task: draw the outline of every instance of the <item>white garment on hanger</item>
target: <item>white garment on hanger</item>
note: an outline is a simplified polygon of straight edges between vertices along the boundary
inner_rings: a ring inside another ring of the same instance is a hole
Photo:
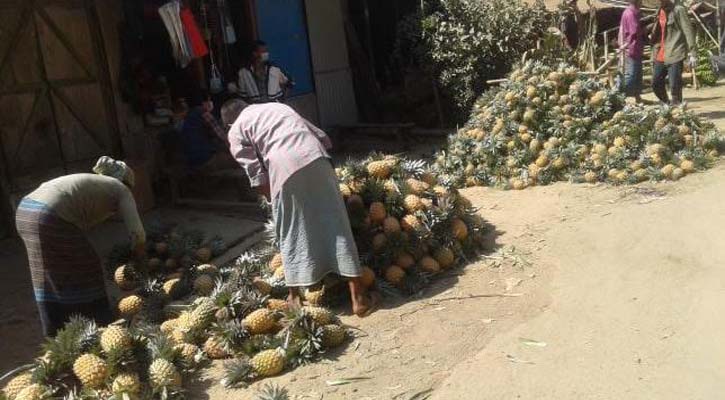
[[[186,36],[183,27],[180,17],[180,10],[181,8],[179,0],[174,0],[160,7],[158,11],[163,22],[169,34],[173,55],[181,67],[186,67],[192,59],[192,52]]]

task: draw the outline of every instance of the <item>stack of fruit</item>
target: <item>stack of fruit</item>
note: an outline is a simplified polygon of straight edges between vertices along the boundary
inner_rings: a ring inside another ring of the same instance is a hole
[[[364,265],[364,282],[371,287],[376,281],[379,288],[400,291],[408,295],[419,291],[427,282],[430,277],[455,266],[475,254],[483,242],[483,222],[469,202],[450,186],[450,182],[439,179],[426,163],[393,156],[375,154],[361,161],[350,161],[337,170],[340,181],[340,190],[344,198],[359,251]]]
[[[534,185],[544,185],[555,181],[633,183],[649,180],[676,180],[687,174],[709,167],[718,156],[721,138],[714,126],[701,120],[683,107],[648,107],[625,104],[623,96],[600,81],[582,74],[573,67],[562,65],[556,68],[532,61],[511,73],[508,82],[480,98],[466,127],[450,138],[448,148],[437,155],[436,167],[458,186],[472,186],[495,185],[518,190]]]

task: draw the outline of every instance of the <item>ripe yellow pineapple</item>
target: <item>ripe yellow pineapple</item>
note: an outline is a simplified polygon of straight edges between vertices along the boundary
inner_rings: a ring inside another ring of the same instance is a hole
[[[272,332],[276,329],[277,322],[274,316],[274,313],[268,309],[260,309],[251,313],[246,317],[244,318],[243,322],[251,334],[264,334]]]
[[[164,388],[162,387],[179,388],[182,386],[182,378],[176,367],[171,362],[160,358],[153,361],[150,366],[148,371],[149,377],[149,381],[154,388]]]
[[[636,160],[630,163],[630,168],[632,171],[636,171],[641,169],[644,167],[642,162],[640,160]]]
[[[536,153],[541,150],[542,145],[540,140],[536,139],[532,139],[529,144],[529,150],[534,153]]]
[[[676,181],[677,180],[681,179],[685,174],[684,170],[680,168],[674,168],[673,172],[672,173],[671,179]]]
[[[434,186],[433,190],[436,195],[440,197],[448,195],[448,191],[444,186],[436,185],[438,186]]]
[[[406,179],[406,184],[412,194],[421,195],[429,190],[430,190],[430,185],[422,181],[412,178]]]
[[[376,278],[375,273],[372,269],[366,266],[362,266],[362,271],[361,282],[364,287],[369,288],[373,286]]]
[[[143,300],[140,296],[136,295],[130,295],[121,299],[118,304],[118,308],[121,315],[125,317],[130,317],[135,315],[142,311],[144,304]]]
[[[134,373],[121,373],[115,377],[112,383],[111,388],[113,393],[117,395],[121,395],[126,394],[130,396],[137,395],[140,393],[141,388],[141,384],[138,375]]]
[[[280,280],[284,280],[285,278],[285,271],[283,267],[278,267],[274,272],[273,277],[276,279]]]
[[[322,343],[324,347],[329,348],[336,347],[340,345],[345,341],[347,333],[343,327],[333,324],[323,326]]]
[[[404,269],[407,269],[415,265],[415,260],[413,256],[408,253],[401,253],[395,260],[395,264]]]
[[[133,268],[127,265],[122,265],[117,268],[114,273],[114,281],[118,286],[122,290],[133,290],[137,286],[137,282],[133,278],[134,271]]]
[[[566,160],[564,157],[560,156],[553,161],[552,165],[555,169],[560,170],[566,167]]]
[[[182,291],[182,283],[180,278],[174,278],[166,281],[163,285],[163,290],[170,298],[175,299],[180,298]]]
[[[690,160],[682,160],[680,164],[680,168],[686,173],[691,173],[695,172],[696,168],[694,162]]]
[[[117,349],[125,349],[130,347],[132,343],[132,337],[126,328],[112,325],[105,328],[101,334],[100,338],[100,342],[102,350],[107,353]]]
[[[196,267],[196,272],[199,274],[205,274],[211,276],[218,275],[219,271],[218,267],[212,264],[202,264]]]
[[[623,183],[627,181],[629,177],[629,176],[628,172],[623,170],[624,171],[620,171],[615,177],[615,180],[620,183]]]
[[[426,256],[421,259],[419,264],[421,269],[426,272],[433,274],[439,273],[441,270],[439,263],[433,258],[429,256]]]
[[[384,188],[387,193],[395,193],[399,190],[398,189],[397,185],[394,180],[390,179],[389,179],[384,182]]]
[[[529,177],[533,179],[533,180],[537,180],[539,176],[541,169],[535,164],[529,164],[528,169]]]
[[[202,274],[195,279],[193,285],[195,293],[202,296],[208,296],[214,290],[215,284],[214,280],[210,275]]]
[[[279,268],[283,266],[283,261],[281,253],[276,253],[271,259],[268,266],[269,270],[273,272],[277,270]]]
[[[584,178],[586,182],[591,183],[596,183],[598,180],[598,176],[595,172],[589,171],[584,174]]]
[[[253,279],[253,284],[260,293],[264,295],[268,295],[272,292],[273,288],[271,285],[262,279],[258,277],[257,277]]]
[[[11,398],[10,400],[41,400],[49,398],[51,393],[48,387],[35,383],[37,384],[32,384],[20,390],[14,399]]]
[[[370,218],[373,223],[378,224],[382,223],[386,219],[387,213],[384,204],[380,202],[372,202],[369,209],[369,214]]]
[[[284,311],[288,310],[289,306],[286,300],[278,299],[274,299],[272,298],[267,300],[267,308],[273,311]]]
[[[250,361],[251,368],[261,377],[270,377],[281,373],[285,365],[285,359],[284,352],[280,349],[276,349],[272,350],[264,350],[255,355]]]
[[[373,161],[368,163],[366,167],[369,175],[375,178],[381,179],[385,179],[389,178],[392,172],[392,166],[390,162],[384,160],[382,161]]]
[[[394,217],[390,216],[383,221],[383,229],[385,233],[386,234],[390,235],[395,233],[400,232],[401,228],[400,222]]]
[[[217,336],[212,336],[207,339],[203,347],[204,351],[210,359],[224,359],[230,356],[224,347],[222,342]]]
[[[348,197],[352,195],[353,194],[351,188],[346,184],[339,184],[339,190],[343,197]]]
[[[179,353],[181,357],[188,365],[193,365],[196,361],[196,357],[200,350],[200,348],[193,344],[186,343],[176,344],[175,348]]]
[[[542,154],[536,159],[535,164],[540,168],[544,168],[549,165],[549,160],[546,154]]]
[[[526,183],[521,179],[515,178],[511,178],[510,183],[511,187],[515,190],[522,190],[526,188]]]
[[[452,250],[446,247],[440,247],[435,253],[434,257],[439,264],[442,269],[446,269],[454,265],[455,261],[455,255]]]
[[[3,392],[9,400],[14,400],[19,393],[25,388],[31,385],[33,381],[31,373],[25,373],[15,377],[9,381],[3,389]]]
[[[424,172],[421,176],[421,180],[430,186],[434,186],[438,183],[438,179],[437,178],[433,173],[429,172]]]
[[[451,223],[452,232],[455,238],[461,241],[465,240],[468,236],[468,228],[464,221],[458,218],[454,218]]]
[[[330,311],[322,307],[306,306],[302,309],[308,313],[317,324],[322,326],[327,325],[333,323],[334,315]]]
[[[404,270],[400,266],[392,265],[385,270],[385,280],[392,284],[397,286],[402,284],[406,274]]]
[[[662,168],[661,171],[665,178],[670,179],[672,179],[675,168],[675,166],[671,164],[668,164]]]
[[[318,306],[322,304],[324,300],[325,290],[324,286],[318,290],[307,290],[304,294],[304,298],[310,305],[314,306]]]
[[[403,202],[405,208],[408,212],[413,213],[417,211],[422,210],[426,207],[424,205],[421,201],[421,198],[414,194],[410,194],[405,197]]]
[[[107,377],[108,372],[106,362],[99,357],[93,354],[83,354],[75,360],[72,368],[75,375],[79,379],[83,386],[92,389],[97,389],[103,386]]]
[[[642,182],[647,180],[648,178],[649,180],[648,171],[645,169],[639,169],[634,172],[634,176],[638,182]]]
[[[522,142],[527,144],[531,142],[533,138],[531,134],[527,132],[526,132],[519,134],[519,137]]]
[[[416,231],[422,229],[422,224],[420,220],[414,215],[408,214],[403,217],[400,222],[402,229],[407,232]]]

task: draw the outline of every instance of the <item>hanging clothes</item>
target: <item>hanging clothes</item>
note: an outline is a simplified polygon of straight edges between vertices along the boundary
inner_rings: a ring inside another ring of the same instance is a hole
[[[192,58],[199,58],[204,57],[209,54],[209,50],[202,35],[194,16],[190,9],[185,7],[180,10],[180,19],[183,26],[184,32],[191,46],[192,54]]]
[[[180,16],[181,8],[179,1],[174,0],[158,8],[159,14],[168,32],[172,48],[174,58],[182,68],[187,66],[193,57],[193,52],[188,42]]]

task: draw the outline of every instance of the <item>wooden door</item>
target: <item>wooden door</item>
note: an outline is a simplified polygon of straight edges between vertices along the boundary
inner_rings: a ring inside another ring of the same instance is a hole
[[[0,184],[16,197],[31,190],[44,181],[64,174],[88,170],[100,155],[119,155],[121,148],[112,90],[96,5],[93,0],[0,0],[0,164],[4,172],[0,175]]]

